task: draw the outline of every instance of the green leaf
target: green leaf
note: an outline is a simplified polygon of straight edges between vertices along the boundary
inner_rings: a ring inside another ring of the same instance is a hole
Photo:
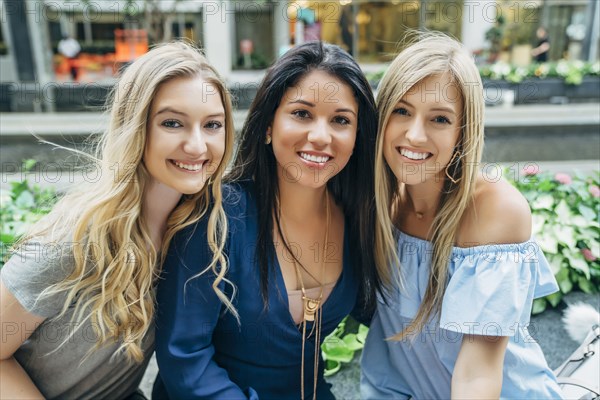
[[[362,324],[359,327],[357,335],[357,340],[358,340],[363,343],[367,340],[366,339],[369,329],[368,327]]]
[[[333,375],[338,372],[341,368],[341,363],[338,361],[327,359],[325,362],[324,376],[327,377]]]
[[[36,164],[36,160],[32,159],[25,159],[22,164],[22,168],[26,171],[30,171],[35,165]]]
[[[563,268],[563,260],[565,259],[564,255],[560,254],[546,254],[546,257],[548,261],[554,275],[556,276]],[[568,269],[564,267],[564,270],[568,271]]]
[[[35,204],[34,197],[31,192],[27,191],[23,191],[18,197],[15,202],[15,203],[18,207],[23,209],[32,208]]]
[[[553,190],[556,186],[556,183],[552,181],[548,180],[541,181],[538,185],[537,189],[541,192],[549,192]]]
[[[10,198],[14,201],[18,198],[21,193],[25,191],[29,188],[27,181],[24,181],[20,182],[11,182],[11,193]]]
[[[546,223],[546,219],[541,215],[535,212],[532,216],[532,233],[536,236],[541,232],[543,231],[543,227],[544,227]]]
[[[547,306],[547,302],[545,298],[538,298],[533,301],[532,314],[535,315],[541,313],[545,310]]]
[[[349,362],[353,359],[354,351],[350,350],[345,346],[343,341],[339,341],[343,344],[340,344],[331,342],[327,343],[323,343],[322,348],[323,357],[329,360],[333,360],[343,362]]]
[[[363,343],[358,341],[357,339],[357,335],[353,333],[350,333],[343,337],[343,340],[349,350],[354,351],[362,349],[365,345]]]
[[[580,289],[584,292],[590,294],[595,292],[594,287],[590,281],[584,277],[583,276],[579,276],[578,282],[577,282]]]
[[[565,225],[560,225],[556,224],[558,225],[552,226],[554,235],[559,241],[559,242],[563,243],[571,249],[575,251],[577,241],[575,237],[575,232],[573,227]]]
[[[554,205],[554,199],[552,195],[548,194],[544,194],[536,198],[532,203],[531,206],[534,209],[546,209],[551,210],[553,205]]]
[[[592,209],[583,204],[579,204],[578,209],[582,216],[589,221],[599,220],[598,219],[598,214]]]
[[[572,291],[573,285],[569,277],[569,272],[567,268],[562,268],[555,277],[562,293],[566,294]]]
[[[580,228],[579,230],[580,236],[580,240],[582,240],[590,242],[590,243],[597,242],[599,235],[599,234],[596,229],[590,228]],[[598,253],[593,253],[596,254]]]
[[[568,262],[571,267],[576,270],[583,272],[586,278],[590,280],[590,273],[589,266],[587,262],[583,257],[583,256],[579,251],[575,251],[568,249],[563,249],[563,254],[568,258]]]
[[[557,216],[558,221],[562,222],[564,224],[569,224],[572,217],[572,213],[569,207],[564,199],[562,199],[557,206],[555,210],[555,212]]]
[[[554,254],[558,253],[558,242],[555,237],[552,231],[542,231],[537,238],[537,241],[544,253]]]
[[[560,302],[563,296],[563,294],[559,291],[560,292],[556,292],[547,296],[546,297],[546,298],[548,301],[552,306],[552,307],[556,307]]]
[[[589,221],[581,215],[575,215],[571,221],[571,224],[579,228],[584,228],[588,226],[589,225]]]
[[[3,245],[7,245],[10,246],[15,240],[15,236],[9,233],[3,232],[0,235],[0,241]]]

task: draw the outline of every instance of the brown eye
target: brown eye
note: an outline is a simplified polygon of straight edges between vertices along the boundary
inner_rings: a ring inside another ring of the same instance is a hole
[[[292,112],[292,116],[293,115],[301,119],[305,119],[310,117],[310,113],[308,111],[304,110],[296,110]]]
[[[333,122],[342,125],[346,125],[350,124],[350,120],[348,118],[340,116],[335,116]]]

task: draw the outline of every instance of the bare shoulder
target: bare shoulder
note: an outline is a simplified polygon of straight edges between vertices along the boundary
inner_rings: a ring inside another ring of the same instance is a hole
[[[477,180],[473,201],[467,210],[461,224],[459,242],[484,244],[523,243],[531,238],[531,212],[527,201],[517,189],[503,179],[493,183],[481,178]]]

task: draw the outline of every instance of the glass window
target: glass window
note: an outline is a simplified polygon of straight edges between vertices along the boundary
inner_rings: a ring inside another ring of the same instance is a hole
[[[440,31],[460,40],[461,36],[463,9],[463,0],[451,0],[439,1],[423,0],[422,5],[425,23],[423,24],[427,30]]]
[[[504,37],[505,41],[504,46],[510,48],[520,45],[530,45],[535,43],[535,33],[540,24],[541,13],[540,12],[539,3],[531,2],[511,2],[507,3],[498,3],[502,6],[496,10],[500,10],[505,20],[505,30]]]
[[[2,32],[3,26],[2,28],[2,23],[0,20],[0,55],[6,55],[8,51],[7,50],[7,45],[4,39],[3,34],[3,30]]]
[[[398,46],[409,30],[419,29],[419,11],[420,5],[418,1],[393,1],[389,2],[375,2],[360,4],[355,18],[358,31],[358,60],[362,62],[382,62],[389,61],[400,50]]]
[[[354,36],[356,32],[357,60],[364,63],[388,62],[400,49],[399,45],[410,30],[424,29],[442,31],[460,39],[462,23],[463,0],[404,0],[372,1],[346,0],[333,2],[329,1],[297,1],[290,4],[300,20],[304,22],[304,35],[310,39],[320,38],[325,41],[339,45],[352,53]],[[292,23],[290,27],[292,38],[297,33]],[[320,37],[314,36],[317,31]]]
[[[549,20],[548,25],[550,44],[550,60],[557,60],[562,58],[575,59],[580,59],[582,42],[586,31],[585,18],[586,7],[581,5],[572,6],[567,4],[561,5],[550,5]]]
[[[271,7],[261,6],[260,3],[253,2],[245,3],[240,3],[236,4],[234,55],[234,68],[241,69],[261,69],[266,68],[275,60],[275,56],[273,38],[273,10]]]

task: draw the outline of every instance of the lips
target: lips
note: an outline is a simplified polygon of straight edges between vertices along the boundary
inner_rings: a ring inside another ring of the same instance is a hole
[[[405,157],[411,160],[416,161],[421,161],[426,159],[430,157],[432,154],[428,152],[422,152],[412,151],[402,147],[398,147],[397,149],[400,154]]]
[[[207,160],[203,160],[199,162],[189,163],[191,162],[182,162],[174,160],[170,160],[172,164],[176,166],[178,168],[186,171],[195,172],[202,170],[203,166],[206,164]]]

